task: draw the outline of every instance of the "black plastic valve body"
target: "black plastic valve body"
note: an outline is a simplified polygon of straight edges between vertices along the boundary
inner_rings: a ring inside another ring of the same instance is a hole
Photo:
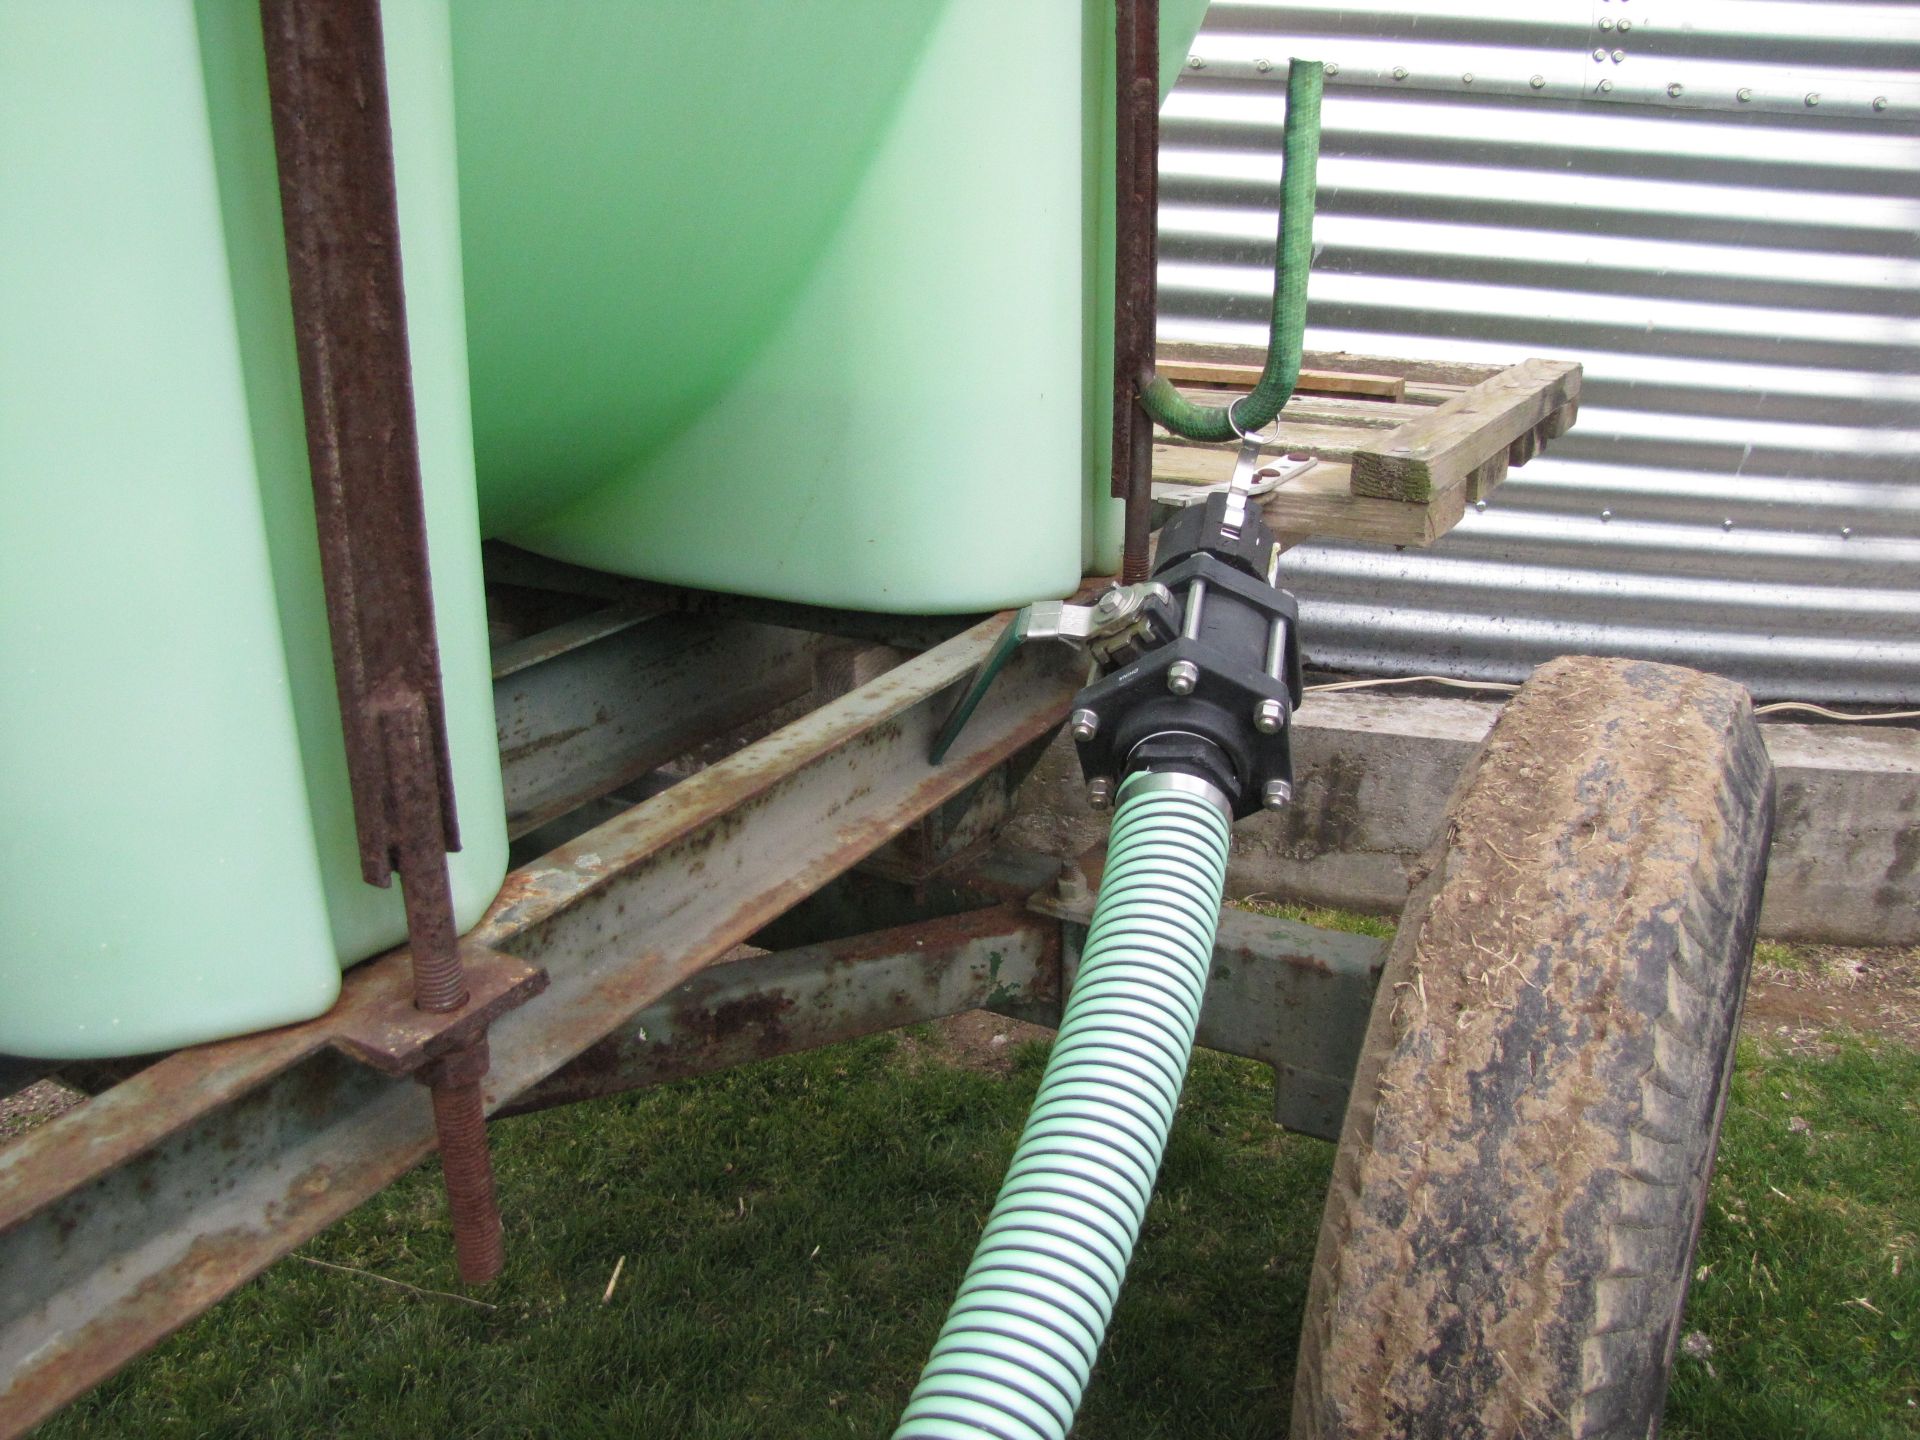
[[[1223,493],[1177,513],[1163,529],[1153,578],[1168,588],[1181,619],[1179,633],[1111,670],[1080,693],[1074,706],[1093,720],[1093,734],[1076,742],[1083,773],[1089,781],[1105,777],[1116,787],[1127,775],[1143,770],[1178,770],[1203,778],[1227,795],[1237,819],[1291,795],[1291,716],[1301,697],[1297,603],[1275,583],[1280,548],[1250,499]]]

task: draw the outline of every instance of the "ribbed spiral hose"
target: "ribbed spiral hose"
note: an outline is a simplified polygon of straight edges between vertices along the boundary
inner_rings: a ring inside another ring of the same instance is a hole
[[[1109,1323],[1153,1188],[1184,1081],[1208,975],[1228,859],[1228,817],[1197,782],[1165,789],[1177,777],[1135,775],[1122,784],[1104,875],[1077,976],[1038,1093],[985,1231],[894,1438],[1061,1440],[1072,1424]]]
[[[1155,376],[1141,393],[1141,403],[1152,418],[1174,434],[1199,441],[1226,442],[1236,438],[1235,422],[1246,431],[1258,430],[1279,414],[1292,396],[1301,368],[1316,195],[1324,64],[1297,59],[1290,60],[1283,146],[1283,174],[1268,352],[1262,375],[1251,393],[1231,407],[1201,405],[1187,399],[1165,378]]]

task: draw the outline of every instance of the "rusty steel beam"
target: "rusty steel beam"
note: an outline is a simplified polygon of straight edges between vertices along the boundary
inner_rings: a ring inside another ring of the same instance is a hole
[[[500,1114],[518,1114],[623,1092],[982,1008],[1059,1011],[1060,926],[1014,903],[723,964],[704,970],[504,1107]]]
[[[950,914],[947,893],[922,897],[926,918],[741,960],[705,970],[508,1105],[503,1113],[519,1113],[619,1093],[976,1008],[1047,1026],[1056,1026],[1091,914],[1098,855],[1064,871],[1047,857],[1002,851],[954,878],[954,893],[992,897],[1018,876],[1033,894]],[[1197,1044],[1269,1065],[1275,1073],[1275,1118],[1286,1128],[1323,1139],[1336,1140],[1386,949],[1383,939],[1347,934],[1229,907],[1221,915]],[[915,902],[904,894],[866,897],[866,910],[877,917],[896,916]]]
[[[1111,495],[1125,502],[1121,583],[1132,584],[1148,579],[1151,498],[1153,423],[1140,402],[1141,389],[1152,376],[1156,337],[1159,0],[1115,0],[1116,72],[1115,109],[1115,277]]]
[[[0,1151],[0,1430],[16,1436],[117,1369],[418,1163],[434,1144],[428,1099],[418,1086],[347,1059],[305,1026],[182,1051]],[[516,872],[469,943],[547,972],[547,992],[494,1022],[484,1103],[494,1110],[567,1063],[799,900],[1060,724],[1082,677],[1066,650],[1036,647],[1009,665],[943,766],[930,768],[924,756],[957,686],[985,658],[1005,624],[1004,616],[963,633]],[[349,977],[350,994],[402,974],[408,958],[401,952]]]
[[[801,632],[717,617],[645,613],[622,609],[588,616],[508,646],[495,656],[493,693],[510,837],[516,839],[600,796],[616,790],[706,740],[726,733],[805,695],[813,683],[813,660],[821,641]]]
[[[387,886],[407,836],[401,789],[426,788],[445,848],[459,847],[434,619],[402,278],[398,214],[379,0],[260,0],[306,430],[331,636],[364,879]],[[418,706],[426,772],[415,778],[394,751],[385,716]]]
[[[379,0],[261,0],[260,9],[304,416],[328,620],[363,880],[383,889],[400,875],[413,973],[413,1003],[424,1012],[454,1012],[469,1004],[446,856],[460,845],[434,615],[407,329],[396,186]],[[464,1045],[433,1060],[417,1077],[431,1086],[461,1278],[471,1285],[494,1279],[503,1265],[502,1235],[477,1081],[487,1056],[483,1026]]]

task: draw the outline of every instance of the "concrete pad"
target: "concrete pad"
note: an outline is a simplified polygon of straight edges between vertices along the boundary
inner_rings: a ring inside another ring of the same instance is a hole
[[[1436,831],[1454,783],[1499,710],[1495,703],[1347,692],[1310,695],[1295,722],[1296,785],[1294,805],[1238,824],[1228,892],[1390,914],[1399,912],[1408,892],[1408,869]],[[1777,773],[1779,808],[1760,933],[1767,938],[1860,946],[1920,945],[1920,731],[1867,726],[1765,724],[1763,730]],[[1061,736],[1023,787],[1009,842],[1054,854],[1076,854],[1104,837],[1107,817],[1087,806],[1070,740]]]

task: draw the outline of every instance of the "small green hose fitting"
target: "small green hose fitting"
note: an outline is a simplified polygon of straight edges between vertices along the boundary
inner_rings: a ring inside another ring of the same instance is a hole
[[[1229,821],[1224,798],[1204,782],[1178,774],[1136,774],[1124,781],[1111,831],[1108,859],[1077,976],[1032,1109],[983,1236],[893,1440],[1063,1440],[1072,1424],[1106,1331],[1155,1183],[1188,1065],[1210,967],[1227,866]]]
[[[1298,382],[1301,365],[1316,192],[1324,66],[1320,61],[1290,60],[1284,139],[1284,163],[1269,348],[1263,372],[1254,391],[1230,407],[1200,406],[1184,398],[1167,379],[1155,376],[1142,389],[1141,404],[1153,420],[1175,435],[1196,441],[1226,442],[1264,426],[1280,414]]]

